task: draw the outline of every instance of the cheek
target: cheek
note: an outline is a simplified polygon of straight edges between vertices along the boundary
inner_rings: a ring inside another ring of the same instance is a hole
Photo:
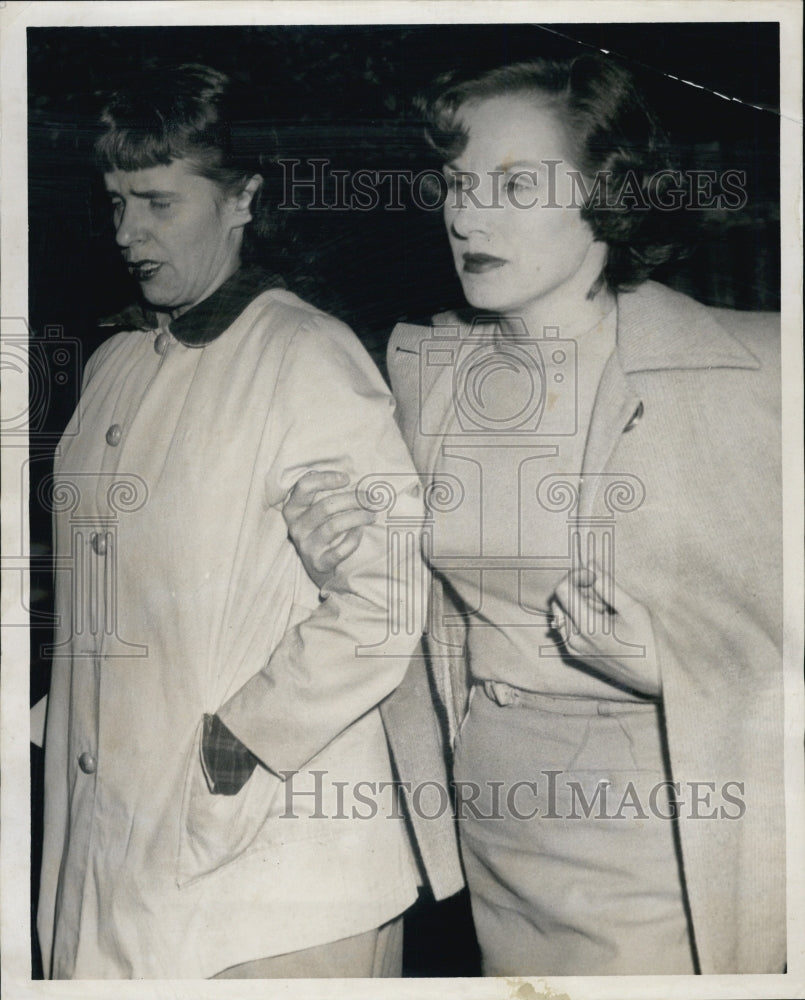
[[[455,214],[454,210],[445,203],[445,204],[442,210],[442,217],[445,228],[449,238],[453,239],[451,230]]]
[[[594,241],[592,230],[582,218],[580,212],[545,208],[542,212],[543,218],[538,237],[545,251],[556,256],[557,264],[583,258],[590,246]]]
[[[217,220],[201,220],[185,234],[183,241],[184,255],[186,259],[202,269],[206,264],[214,262],[225,242],[225,233]]]

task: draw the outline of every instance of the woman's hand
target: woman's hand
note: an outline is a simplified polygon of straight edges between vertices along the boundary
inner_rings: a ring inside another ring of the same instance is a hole
[[[585,662],[606,677],[646,695],[660,696],[662,686],[651,617],[647,608],[616,585],[613,579],[591,569],[581,569],[570,572],[558,585],[549,605],[554,618],[553,628],[561,637],[563,645],[570,655]]]
[[[311,471],[302,476],[288,494],[282,509],[289,533],[308,575],[320,589],[335,569],[357,549],[360,543],[362,527],[375,521],[375,514],[360,506],[353,491],[334,493],[350,484],[348,475],[337,471]],[[317,498],[320,493],[327,494]]]

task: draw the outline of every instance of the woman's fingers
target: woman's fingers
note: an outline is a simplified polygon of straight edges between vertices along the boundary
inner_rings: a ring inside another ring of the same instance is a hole
[[[341,536],[350,531],[357,530],[364,526],[374,522],[375,516],[372,512],[352,506],[342,507],[339,504],[321,508],[328,512],[325,521],[318,516],[318,511],[311,508],[310,515],[317,515],[312,522],[313,526],[309,532],[308,536],[310,543],[323,548],[330,548],[335,544],[340,544]]]
[[[593,666],[610,679],[648,695],[657,696],[662,692],[662,682],[651,617],[647,608],[615,584],[613,579],[598,569],[573,570],[559,582],[550,603],[551,624],[565,649],[573,656]]]
[[[553,627],[563,638],[566,645],[571,646],[574,640],[579,637],[599,633],[604,629],[608,630],[609,624],[608,620],[614,612],[610,604],[605,600],[597,582],[596,572],[588,569],[577,569],[567,574],[556,587],[551,608],[554,619]]]
[[[572,586],[570,598],[571,603],[592,606],[596,614],[610,613],[615,611],[608,599],[609,591],[609,578],[595,561],[587,562],[583,556],[580,537],[575,535],[572,548],[574,568],[569,575],[569,581]]]
[[[296,493],[301,500],[310,499],[317,492],[340,489],[349,484],[349,477],[347,473],[336,470],[313,470],[306,473],[298,480],[291,493]]]
[[[313,470],[304,474],[290,490],[283,506],[283,514],[287,523],[297,519],[309,509],[313,503],[317,494],[341,489],[349,483],[349,477],[346,473],[338,471],[317,471]]]
[[[579,597],[599,614],[606,613],[613,613],[615,609],[607,598],[610,596],[611,580],[594,568],[582,568],[571,571],[570,580]]]
[[[606,578],[606,587],[605,600],[612,611],[625,617],[629,616],[630,611],[636,607],[638,603],[633,597],[616,584],[614,576],[610,576]],[[598,571],[599,578],[603,579],[603,575]]]
[[[321,490],[302,488],[298,493],[292,491],[284,506],[282,513],[293,539],[303,538],[326,525],[331,519],[345,512],[356,515],[352,521],[339,529],[328,533],[327,540],[331,541],[340,531],[361,524],[372,523],[376,516],[360,505],[353,491],[326,494],[318,499],[313,499]]]
[[[289,534],[309,576],[320,586],[335,569],[359,547],[362,528],[374,522],[376,514],[362,506],[353,490],[343,490],[350,483],[347,473],[331,470],[309,472],[302,476],[289,492],[282,510]]]
[[[567,612],[563,608],[560,602],[553,598],[549,603],[549,627],[558,635],[561,640],[562,644],[566,644],[569,634],[570,625]]]
[[[361,541],[361,532],[360,528],[352,528],[344,534],[343,538],[329,549],[323,558],[324,565],[322,571],[328,573],[336,569],[340,563],[344,561],[356,551]]]
[[[572,631],[578,631],[571,608],[571,590],[569,578],[565,576],[557,586],[549,605],[551,614],[550,626],[562,637],[563,644],[567,642]]]

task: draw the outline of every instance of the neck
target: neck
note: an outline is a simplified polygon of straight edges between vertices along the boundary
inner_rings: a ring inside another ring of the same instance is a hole
[[[565,297],[556,303],[547,303],[543,306],[531,306],[523,310],[519,318],[523,320],[530,335],[541,337],[545,328],[558,328],[559,336],[565,339],[578,338],[596,327],[615,305],[615,297],[607,289],[601,289],[592,299]],[[521,325],[504,319],[501,323],[504,333],[522,331]]]
[[[517,313],[518,320],[523,321],[532,336],[541,336],[544,327],[558,327],[560,336],[565,339],[580,336],[597,326],[615,305],[615,296],[603,285],[591,296],[590,291],[597,281],[606,262],[606,246],[601,243],[593,243],[582,265],[571,278],[539,298],[529,301]],[[514,323],[510,324],[504,319],[502,325],[504,332],[519,328]]]
[[[240,266],[240,257],[238,256],[229,260],[225,266],[219,271],[215,279],[205,293],[194,302],[178,307],[170,312],[170,319],[176,319],[207,298],[208,298],[216,291],[231,277],[236,273]]]

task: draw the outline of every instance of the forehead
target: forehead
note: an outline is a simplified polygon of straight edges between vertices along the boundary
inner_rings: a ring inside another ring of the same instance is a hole
[[[166,165],[160,165],[132,171],[116,169],[104,174],[104,182],[107,190],[111,193],[168,192],[180,195],[193,196],[214,196],[217,189],[214,183],[196,173],[194,164],[188,159],[177,159]]]
[[[546,102],[541,104],[538,96],[522,94],[492,97],[466,103],[457,110],[457,123],[466,131],[468,138],[467,144],[459,159],[476,158],[494,162],[486,166],[504,166],[508,163],[539,162],[545,159],[565,157],[566,135],[557,110]]]

